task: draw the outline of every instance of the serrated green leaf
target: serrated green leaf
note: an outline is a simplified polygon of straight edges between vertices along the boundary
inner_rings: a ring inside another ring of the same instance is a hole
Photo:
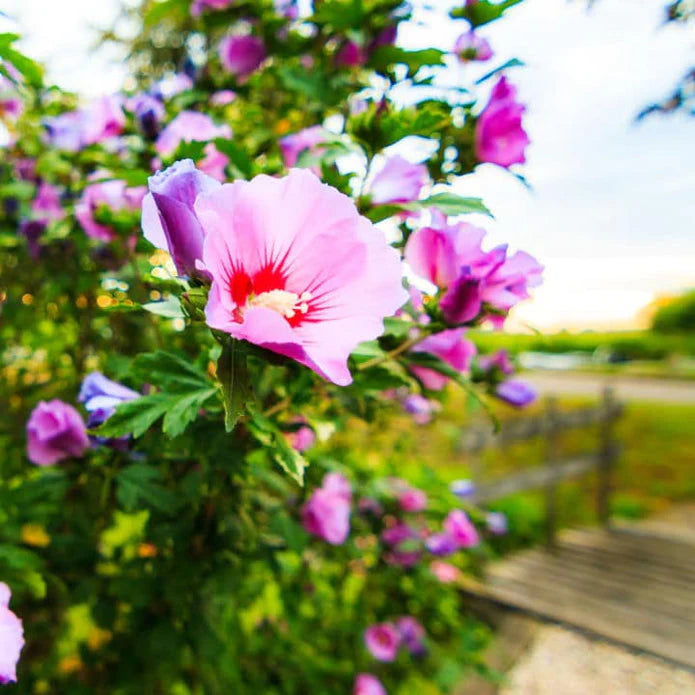
[[[211,383],[206,373],[197,367],[187,356],[165,351],[159,350],[154,352],[140,354],[134,361],[134,371],[142,380],[160,386],[164,392],[175,392],[198,390],[209,387]]]
[[[107,421],[94,431],[95,435],[102,437],[120,437],[130,435],[137,438],[143,435],[159,418],[163,416],[172,405],[170,396],[158,392],[119,404]]]
[[[161,473],[155,468],[145,463],[134,463],[121,470],[117,476],[116,496],[120,504],[128,511],[132,511],[141,506],[150,506],[169,514],[175,512],[179,505],[177,496],[172,492],[161,485]]]
[[[253,399],[253,395],[247,363],[247,347],[243,342],[229,337],[225,343],[217,365],[217,376],[220,384],[225,412],[225,430],[230,433],[234,428],[239,418],[244,414],[247,404]]]
[[[252,412],[248,424],[249,431],[260,444],[264,446],[274,461],[302,487],[304,483],[304,472],[308,464],[302,455],[291,446],[281,430],[270,420],[259,413]]]
[[[185,431],[186,427],[197,418],[198,412],[203,406],[206,401],[217,393],[216,387],[210,387],[182,396],[175,400],[164,416],[163,425],[163,432],[173,438],[178,436]]]

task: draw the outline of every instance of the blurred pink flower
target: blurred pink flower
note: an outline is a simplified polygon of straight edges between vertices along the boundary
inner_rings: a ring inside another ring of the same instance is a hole
[[[7,584],[0,582],[0,684],[5,684],[17,681],[16,667],[22,649],[25,643],[24,638],[22,622],[9,608],[9,604],[11,597],[11,592]]]
[[[391,662],[395,660],[401,641],[401,637],[399,631],[393,623],[380,623],[373,625],[366,629],[364,636],[366,647],[373,657],[379,661],[384,662]]]
[[[425,635],[425,631],[421,624],[413,616],[403,616],[396,621],[396,626],[401,638],[401,641],[411,654],[416,655],[422,655],[425,651],[424,639]]]
[[[328,134],[322,126],[316,125],[286,136],[279,140],[279,145],[283,158],[286,167],[290,168],[295,166],[301,153],[307,150],[314,152],[320,151],[319,145],[327,140]]]
[[[111,180],[90,184],[85,188],[79,201],[75,206],[75,216],[87,235],[98,240],[108,242],[116,239],[116,233],[112,228],[97,221],[95,216],[99,207],[104,206],[115,212],[131,210],[135,211],[140,207],[147,190],[144,186],[128,187],[125,181],[119,180]]]
[[[232,134],[231,128],[226,124],[218,125],[207,115],[199,112],[187,110],[179,113],[164,129],[160,134],[155,143],[155,148],[159,155],[166,157],[172,155],[182,142],[207,141],[217,138],[230,138]]]
[[[452,583],[457,581],[463,577],[462,572],[455,566],[449,563],[439,560],[433,560],[429,567],[433,575],[442,583]]]
[[[299,452],[304,452],[313,446],[316,441],[316,434],[313,429],[313,428],[306,424],[300,424],[306,422],[302,419],[298,418],[294,421],[300,425],[297,429],[287,432],[286,436],[291,446]]]
[[[405,203],[417,200],[423,187],[428,182],[428,174],[427,167],[423,164],[414,164],[399,156],[389,157],[381,169],[374,178],[369,188],[371,202],[375,205],[381,205],[391,203]]]
[[[477,61],[485,62],[493,57],[493,52],[488,41],[481,37],[471,30],[459,36],[454,47],[454,52],[462,62]]]
[[[416,512],[423,511],[427,506],[427,496],[425,492],[417,488],[409,488],[398,494],[398,502],[402,510],[408,512]]]
[[[63,459],[73,457],[81,457],[89,446],[85,425],[79,413],[72,406],[57,399],[48,402],[44,401],[39,402],[32,412],[27,422],[26,428],[27,434],[27,452],[29,460],[33,463],[41,466],[52,465]]]
[[[350,526],[350,512],[351,490],[348,482],[342,475],[335,473],[324,475],[322,486],[314,491],[302,510],[302,521],[306,531],[321,538],[333,545],[341,545],[348,537]]]
[[[36,195],[32,203],[31,208],[33,218],[47,223],[51,221],[63,219],[66,215],[60,201],[60,195],[57,187],[43,181],[38,187]]]
[[[213,93],[210,98],[210,103],[215,106],[225,106],[231,103],[236,99],[237,95],[234,91],[226,89],[228,90],[221,90]]]
[[[359,215],[351,199],[321,182],[307,170],[292,170],[288,176],[277,179],[262,175],[250,181],[238,181],[197,197],[195,211],[207,232],[203,253],[204,263],[213,280],[206,308],[207,325],[301,362],[335,384],[346,385],[353,381],[346,363],[350,352],[361,342],[375,338],[383,332],[383,318],[392,315],[408,297],[401,283],[400,257],[368,220]]]
[[[385,688],[381,683],[378,678],[370,674],[365,673],[357,674],[353,690],[353,695],[387,695]]]
[[[204,149],[205,157],[197,163],[198,168],[204,173],[221,182],[226,181],[226,174],[225,170],[230,161],[228,156],[218,150],[214,143],[208,143]]]
[[[479,544],[479,537],[476,528],[471,522],[466,513],[462,510],[453,510],[447,516],[443,524],[446,533],[448,533],[455,542],[459,548],[469,548]]]
[[[526,107],[516,101],[516,90],[503,76],[493,89],[489,102],[481,113],[476,124],[474,143],[476,155],[480,162],[489,162],[507,168],[514,163],[525,163],[525,149],[530,141],[522,126],[522,117]]]
[[[265,46],[261,38],[251,35],[234,35],[224,38],[221,42],[219,48],[220,59],[225,70],[241,79],[245,78],[259,68],[266,56]]]
[[[193,0],[191,7],[191,15],[195,17],[199,16],[204,10],[221,10],[231,6],[236,0]]]
[[[456,328],[443,331],[429,336],[413,347],[412,351],[418,353],[428,353],[440,358],[444,362],[458,372],[463,372],[469,369],[471,360],[476,352],[475,344],[463,338],[465,332],[465,328]],[[448,383],[449,378],[434,369],[418,365],[411,365],[410,369],[428,390],[441,390]]]

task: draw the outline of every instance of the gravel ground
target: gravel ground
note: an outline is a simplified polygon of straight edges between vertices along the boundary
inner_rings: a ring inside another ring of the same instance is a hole
[[[695,673],[682,669],[650,656],[636,653],[620,647],[597,640],[593,640],[576,632],[553,625],[542,625],[538,630],[534,643],[508,674],[507,684],[500,690],[500,695],[686,695],[695,692]]]

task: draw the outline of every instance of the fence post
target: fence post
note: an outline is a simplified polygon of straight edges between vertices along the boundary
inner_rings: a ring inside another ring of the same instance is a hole
[[[559,433],[557,401],[555,397],[551,396],[547,398],[546,415],[548,423],[545,452],[546,465],[551,468],[556,464],[558,453],[558,437]],[[546,527],[546,545],[549,550],[555,550],[556,544],[557,512],[556,481],[551,479],[545,487]]]
[[[610,526],[610,502],[612,470],[615,457],[615,451],[613,431],[615,420],[617,416],[616,407],[613,391],[610,386],[606,386],[603,392],[603,415],[600,426],[600,441],[599,458],[597,470],[597,511],[600,524],[606,528]]]

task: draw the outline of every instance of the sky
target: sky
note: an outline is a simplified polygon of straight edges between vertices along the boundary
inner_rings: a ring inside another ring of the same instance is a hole
[[[635,325],[635,317],[653,298],[695,286],[695,119],[683,116],[653,117],[636,124],[633,117],[643,106],[667,94],[695,56],[694,27],[662,26],[664,0],[599,0],[589,12],[583,0],[527,0],[506,13],[505,18],[480,29],[497,54],[484,70],[518,56],[526,65],[507,72],[527,107],[525,125],[532,142],[527,152],[527,164],[520,168],[530,187],[496,166],[484,165],[455,185],[461,194],[482,196],[496,218],[472,220],[489,229],[490,245],[506,243],[534,254],[546,267],[544,285],[514,313],[511,328],[530,326],[539,330],[627,328]],[[92,95],[117,90],[125,77],[115,49],[89,54],[96,37],[94,27],[109,27],[117,13],[118,0],[5,0],[4,10],[18,19],[27,53],[47,63],[50,78],[64,87]],[[403,46],[450,48],[467,23],[441,19],[441,12],[420,12],[415,22],[400,28],[399,41]],[[454,65],[446,79],[470,81],[464,71],[481,69]],[[0,20],[0,30],[18,28],[11,22]],[[441,9],[443,0],[430,4]]]

